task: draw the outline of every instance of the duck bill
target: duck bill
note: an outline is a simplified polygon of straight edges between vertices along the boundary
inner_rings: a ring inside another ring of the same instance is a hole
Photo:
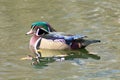
[[[30,31],[25,34],[28,35],[29,35],[34,33],[32,29]]]

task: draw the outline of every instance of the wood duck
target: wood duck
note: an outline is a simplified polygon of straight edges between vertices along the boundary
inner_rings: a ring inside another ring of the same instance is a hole
[[[32,34],[32,36],[30,40],[29,46],[30,50],[34,53],[37,53],[37,50],[42,49],[58,50],[62,50],[77,49],[84,48],[90,44],[100,42],[100,40],[88,40],[84,39],[88,36],[80,35],[79,34],[77,35],[66,34],[62,32],[55,32],[57,31],[53,28],[46,22],[38,21],[40,22],[36,22],[32,23],[30,31],[25,34],[29,35],[27,34]]]

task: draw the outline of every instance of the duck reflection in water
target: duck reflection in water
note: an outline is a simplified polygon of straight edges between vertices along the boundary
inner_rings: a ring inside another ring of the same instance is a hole
[[[65,61],[66,60],[70,60],[74,61],[78,64],[81,64],[77,62],[80,62],[75,60],[76,59],[78,59],[79,61],[80,58],[85,59],[91,58],[97,60],[101,59],[99,58],[101,57],[96,54],[93,54],[89,52],[85,49],[78,49],[80,50],[76,50],[72,51],[74,50],[64,51],[66,50],[63,51],[59,50],[61,51],[57,50],[38,50],[38,51],[41,56],[39,59],[30,55],[26,56],[28,57],[22,58],[22,60],[32,60],[32,65],[36,66],[34,67],[39,67],[40,68],[41,67],[48,66],[48,63],[57,62]]]

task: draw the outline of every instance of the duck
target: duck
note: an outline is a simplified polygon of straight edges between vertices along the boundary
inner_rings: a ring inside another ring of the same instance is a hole
[[[84,48],[93,43],[97,43],[101,41],[99,40],[90,40],[86,39],[87,37],[86,35],[76,34],[75,35],[71,34],[67,34],[63,32],[58,32],[52,27],[51,26],[49,23],[42,21],[37,21],[39,22],[34,22],[31,24],[31,28],[26,34],[26,35],[30,35],[31,34],[32,36],[29,43],[29,47],[32,53],[34,53],[40,56],[40,53],[39,55],[38,50],[42,49],[55,50],[74,50]]]

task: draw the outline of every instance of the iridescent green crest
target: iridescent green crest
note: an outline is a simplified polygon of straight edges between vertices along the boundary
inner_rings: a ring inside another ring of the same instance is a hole
[[[39,27],[44,30],[48,32],[49,32],[49,27],[48,23],[44,22],[34,22],[33,24],[32,22],[31,28]]]

